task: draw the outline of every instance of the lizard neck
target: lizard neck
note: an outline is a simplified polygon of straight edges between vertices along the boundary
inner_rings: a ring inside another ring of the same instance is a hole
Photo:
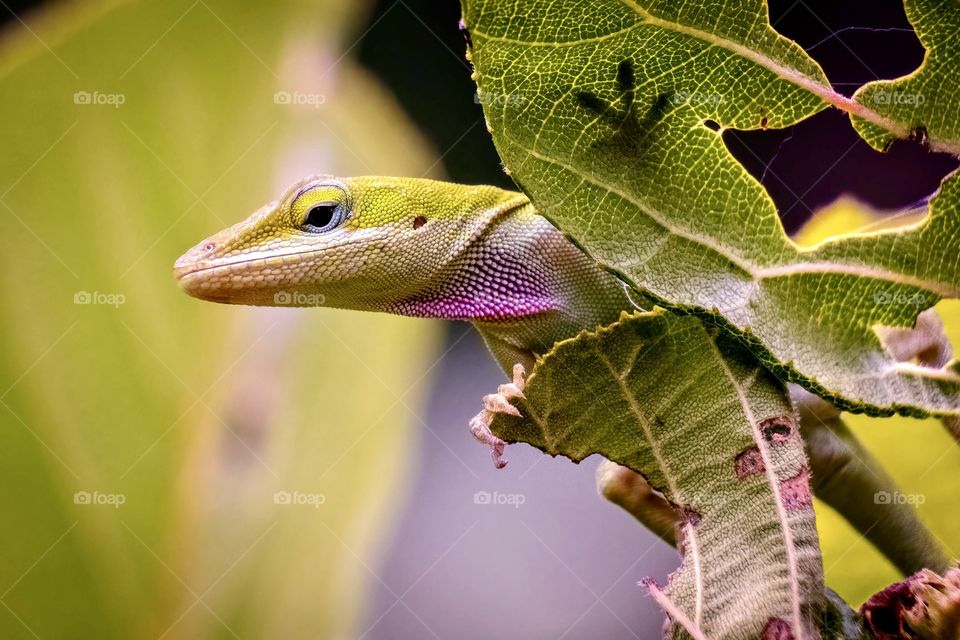
[[[396,302],[390,310],[404,315],[473,321],[484,335],[504,338],[537,352],[547,349],[557,340],[572,336],[581,330],[616,320],[621,310],[630,308],[630,303],[617,280],[601,269],[528,204],[493,219],[450,260],[428,287]]]
[[[528,204],[491,219],[441,268],[429,285],[397,302],[394,311],[406,315],[476,321],[498,321],[514,319],[556,310],[564,304],[557,286],[560,274],[544,268],[543,262],[549,259],[554,249],[548,223],[532,212],[532,207]]]

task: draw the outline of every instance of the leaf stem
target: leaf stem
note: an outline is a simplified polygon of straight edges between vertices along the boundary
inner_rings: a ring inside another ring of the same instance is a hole
[[[695,640],[707,640],[706,636],[702,630],[656,585],[651,583],[646,585],[650,594],[654,599],[669,616],[683,627],[691,636]]]

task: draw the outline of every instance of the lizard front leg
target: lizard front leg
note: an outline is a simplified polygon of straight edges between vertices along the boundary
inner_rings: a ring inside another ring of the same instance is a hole
[[[506,413],[518,417],[522,416],[519,411],[510,401],[517,398],[524,398],[523,391],[525,384],[525,373],[524,366],[518,363],[514,365],[512,382],[499,385],[497,393],[486,395],[483,400],[485,408],[469,422],[471,432],[477,440],[490,446],[495,466],[499,469],[505,467],[508,461],[502,458],[506,444],[504,441],[493,434],[490,427],[496,413]]]

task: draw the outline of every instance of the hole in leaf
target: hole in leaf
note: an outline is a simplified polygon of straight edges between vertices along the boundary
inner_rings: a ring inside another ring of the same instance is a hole
[[[720,126],[719,123],[711,119],[708,119],[703,121],[704,126],[712,131],[716,132],[720,130]]]
[[[761,423],[760,428],[766,441],[772,444],[786,442],[796,429],[796,425],[793,419],[788,416],[777,416],[766,420]]]
[[[770,19],[778,32],[796,42],[821,64],[826,74],[843,93],[849,95],[862,83],[879,78],[894,78],[913,72],[924,57],[924,48],[912,28],[901,2],[879,3],[807,3],[769,2]]]
[[[897,211],[925,203],[926,198],[937,190],[943,177],[958,167],[960,163],[948,154],[931,152],[917,142],[899,141],[891,145],[888,153],[881,153],[871,148],[851,127],[849,117],[838,109],[828,109],[787,129],[757,129],[748,131],[725,128],[721,137],[731,155],[757,180],[763,185],[775,204],[788,233],[793,233],[816,211],[847,194],[880,211]]]

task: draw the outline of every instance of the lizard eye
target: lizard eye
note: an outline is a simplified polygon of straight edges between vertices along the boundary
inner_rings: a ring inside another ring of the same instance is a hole
[[[316,233],[328,231],[339,225],[343,220],[342,210],[338,203],[334,202],[324,202],[313,205],[309,210],[303,222],[302,229],[306,231]]]

